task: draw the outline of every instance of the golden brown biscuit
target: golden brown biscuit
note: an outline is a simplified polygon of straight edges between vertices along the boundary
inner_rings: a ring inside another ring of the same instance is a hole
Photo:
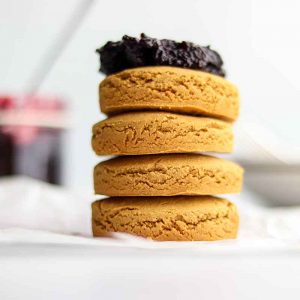
[[[177,196],[173,197],[134,197],[112,198],[97,201],[92,204],[92,226],[94,236],[102,236],[112,232],[124,232],[162,241],[207,241],[236,238],[239,224],[239,218],[236,206],[227,200],[209,196]]]
[[[130,69],[109,76],[101,82],[99,87],[101,109],[103,113],[110,114],[136,110],[161,110],[191,114],[218,117],[233,121],[237,118],[239,111],[239,95],[236,87],[222,77],[199,71],[172,67],[144,67],[140,68]]]
[[[168,155],[154,155],[117,157],[113,159],[102,162],[95,167],[94,172],[94,183],[95,193],[111,196],[160,196],[183,195],[205,195],[235,193],[240,192],[242,184],[243,170],[240,166],[234,163],[223,159],[195,154],[170,154]]]
[[[205,118],[162,112],[131,112],[112,117],[98,123],[93,126],[92,146],[97,155],[136,155],[147,154],[170,153],[207,152],[231,152],[233,147],[233,138],[232,125],[229,123],[210,118]]]

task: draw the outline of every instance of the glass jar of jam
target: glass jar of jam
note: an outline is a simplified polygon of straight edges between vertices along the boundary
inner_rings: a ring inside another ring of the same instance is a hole
[[[61,140],[63,131],[65,127],[65,108],[62,101],[56,98],[31,96],[0,96],[0,176],[23,175],[51,183],[56,184],[61,184]]]

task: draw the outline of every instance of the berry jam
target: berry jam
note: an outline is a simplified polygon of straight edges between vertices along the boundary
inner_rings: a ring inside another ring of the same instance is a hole
[[[139,39],[125,35],[121,41],[113,42],[109,41],[102,47],[96,50],[100,56],[100,71],[107,75],[119,72],[123,70],[137,67],[150,66],[172,66],[198,70],[210,73],[224,77],[226,72],[222,69],[223,63],[221,56],[216,51],[212,50],[209,46],[205,47],[200,46],[193,43],[184,41],[178,42],[172,40],[151,38],[142,33]]]

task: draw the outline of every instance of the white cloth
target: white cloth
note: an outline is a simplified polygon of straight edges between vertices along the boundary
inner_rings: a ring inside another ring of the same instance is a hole
[[[90,203],[92,199],[92,195],[82,196],[73,193],[63,188],[48,184],[25,177],[10,177],[0,180],[0,229],[15,228],[44,230],[66,234],[75,235],[91,235],[90,222]]]

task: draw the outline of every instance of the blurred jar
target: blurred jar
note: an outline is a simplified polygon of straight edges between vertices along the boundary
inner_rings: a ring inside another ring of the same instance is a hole
[[[0,176],[17,175],[24,175],[47,182],[55,184],[61,184],[62,175],[61,172],[62,134],[65,127],[65,108],[62,101],[56,98],[48,98],[33,96],[18,97],[16,96],[0,96]]]

